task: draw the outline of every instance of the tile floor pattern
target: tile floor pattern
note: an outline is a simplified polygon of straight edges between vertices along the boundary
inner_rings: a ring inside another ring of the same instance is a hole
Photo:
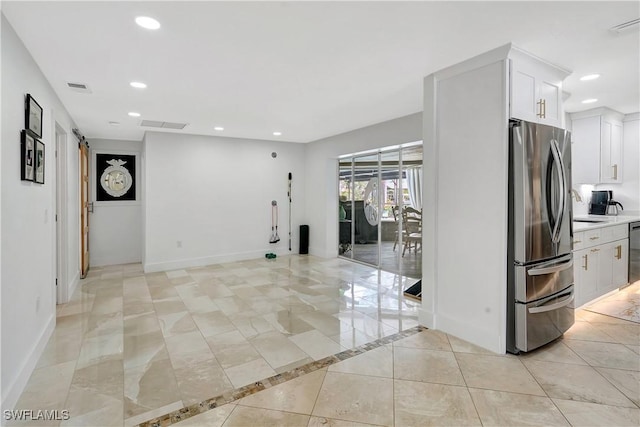
[[[615,317],[640,323],[640,280],[628,286],[610,297],[595,303],[585,308],[587,310],[601,314]]]
[[[59,309],[58,326],[17,407],[28,409],[69,409],[72,418],[58,425],[102,426],[139,424],[239,387],[344,350],[416,326],[416,304],[402,299],[398,277],[344,261],[294,256],[276,260],[235,263],[172,272],[142,275],[139,266],[124,266],[95,271],[75,300]],[[330,365],[183,420],[167,419],[161,425],[188,426],[223,426],[498,425],[640,426],[640,324],[587,311],[577,311],[575,325],[561,340],[523,356],[497,355],[438,331],[424,330]]]
[[[402,290],[414,282],[407,278],[343,260],[327,260],[309,256],[287,256],[271,260],[254,260],[158,273],[144,274],[139,264],[92,269],[69,303],[58,307],[56,328],[17,405],[17,409],[68,409],[73,416],[59,425],[106,426],[135,425],[153,418],[377,339],[417,326],[417,303],[403,300]]]

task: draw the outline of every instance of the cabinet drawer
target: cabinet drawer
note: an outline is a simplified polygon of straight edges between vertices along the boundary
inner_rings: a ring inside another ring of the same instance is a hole
[[[574,232],[573,243],[573,250],[575,251],[606,243],[628,238],[628,224],[623,224],[619,225],[611,226],[589,230],[589,229],[577,232]]]
[[[611,226],[600,229],[600,237],[603,242],[608,242],[628,238],[628,224],[623,224],[621,225]]]
[[[598,228],[599,229],[587,230],[583,231],[584,238],[582,240],[583,244],[582,248],[588,248],[602,243],[601,232],[602,229]]]

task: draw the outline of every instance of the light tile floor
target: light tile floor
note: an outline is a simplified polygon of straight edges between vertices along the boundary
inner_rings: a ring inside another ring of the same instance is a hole
[[[635,322],[640,323],[640,280],[621,290],[610,297],[595,303],[587,307],[586,310]]]
[[[72,418],[52,425],[128,426],[143,423],[262,379],[286,372],[324,357],[417,326],[417,304],[400,296],[407,283],[400,277],[346,261],[292,256],[271,261],[259,260],[143,275],[139,264],[94,269],[70,303],[58,308],[58,325],[17,406],[26,409],[69,409]],[[436,330],[415,331],[402,338],[367,347],[368,351],[313,371],[173,424],[177,426],[219,426],[500,425],[640,426],[640,324],[587,311],[577,311],[575,326],[556,342],[523,356],[496,355]],[[31,425],[51,425],[40,421]]]

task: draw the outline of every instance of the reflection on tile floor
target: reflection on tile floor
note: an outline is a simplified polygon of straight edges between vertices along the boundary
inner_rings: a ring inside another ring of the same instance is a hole
[[[599,301],[585,308],[593,312],[639,323],[640,323],[640,281],[636,281],[619,292],[604,300]]]
[[[32,422],[28,425],[131,426],[162,418],[162,425],[207,426],[290,425],[294,426],[425,425],[640,425],[640,324],[583,310],[576,313],[576,325],[560,340],[524,356],[496,355],[438,331],[417,329],[417,303],[401,298],[405,284],[400,277],[339,259],[327,260],[305,256],[289,256],[272,261],[258,260],[144,275],[139,264],[93,269],[71,302],[58,308],[57,326],[18,404],[17,409],[68,409],[72,418],[61,422]],[[183,421],[166,415],[184,412],[186,408],[199,408]],[[382,340],[350,352],[344,351],[387,336]],[[252,383],[268,379],[263,391]],[[327,354],[343,352],[342,359]]]

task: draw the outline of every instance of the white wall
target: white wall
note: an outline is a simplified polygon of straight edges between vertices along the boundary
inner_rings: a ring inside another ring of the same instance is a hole
[[[310,229],[310,254],[327,258],[338,256],[338,231],[337,227],[338,209],[338,199],[337,158],[342,155],[413,142],[422,140],[422,113],[416,113],[411,115],[384,122],[306,144],[306,168],[307,185],[305,190],[306,194],[306,216]],[[330,214],[335,211],[335,215]]]
[[[421,324],[449,333],[498,353],[504,353],[506,349],[507,215],[508,162],[507,93],[507,66],[504,60],[491,61],[491,52],[485,60],[473,59],[425,78],[424,91],[424,181],[423,200],[432,201],[423,207],[423,267]]]
[[[40,70],[4,16],[2,14],[1,37],[2,72],[1,187],[1,283],[1,378],[2,408],[12,408],[24,387],[55,325],[56,302],[55,281],[55,143],[55,121],[59,124],[68,135],[72,135],[73,122]],[[43,141],[46,147],[45,168],[45,185],[20,181],[20,132],[24,127],[24,96],[29,92],[43,108]],[[78,265],[79,245],[71,225],[67,237],[70,258],[67,278],[72,281]],[[70,167],[67,174],[69,195],[69,213],[73,212],[71,199],[78,195],[77,168]],[[77,150],[73,150],[74,138],[68,138],[68,165],[77,164]],[[72,283],[63,283],[59,286],[71,286]]]
[[[145,228],[144,267],[146,272],[262,257],[269,251],[280,255],[288,253],[288,199],[287,194],[288,172],[293,173],[292,216],[292,253],[298,253],[299,225],[304,223],[305,191],[305,148],[304,144],[163,133],[147,132],[144,142],[145,194]],[[271,200],[276,200],[280,211],[278,232],[281,240],[276,244],[268,244],[271,233]],[[272,152],[278,153],[275,159],[270,156]]]
[[[1,311],[0,312],[0,409],[4,409],[4,400],[5,392],[4,383],[1,372],[3,364],[2,351],[2,324],[3,326]],[[1,293],[2,285],[2,246],[0,243],[0,310],[2,306],[2,291]],[[2,206],[3,206],[1,194],[0,195],[0,242],[2,242]],[[2,146],[0,140],[0,190],[2,187],[2,175],[1,171],[2,159]],[[3,35],[3,24],[5,21],[3,14],[0,18],[0,35]],[[0,82],[2,82],[2,57],[0,54]],[[2,135],[2,122],[0,119],[0,138]],[[0,83],[0,100],[2,100],[2,86]],[[2,108],[0,105],[0,112]],[[1,52],[1,45],[0,50]]]
[[[91,165],[90,170],[90,199],[93,203],[94,212],[89,214],[90,236],[90,266],[98,266],[134,263],[141,262],[142,252],[142,191],[144,184],[141,171],[141,163],[142,143],[137,141],[89,139]],[[96,201],[96,153],[136,155],[136,201]]]

